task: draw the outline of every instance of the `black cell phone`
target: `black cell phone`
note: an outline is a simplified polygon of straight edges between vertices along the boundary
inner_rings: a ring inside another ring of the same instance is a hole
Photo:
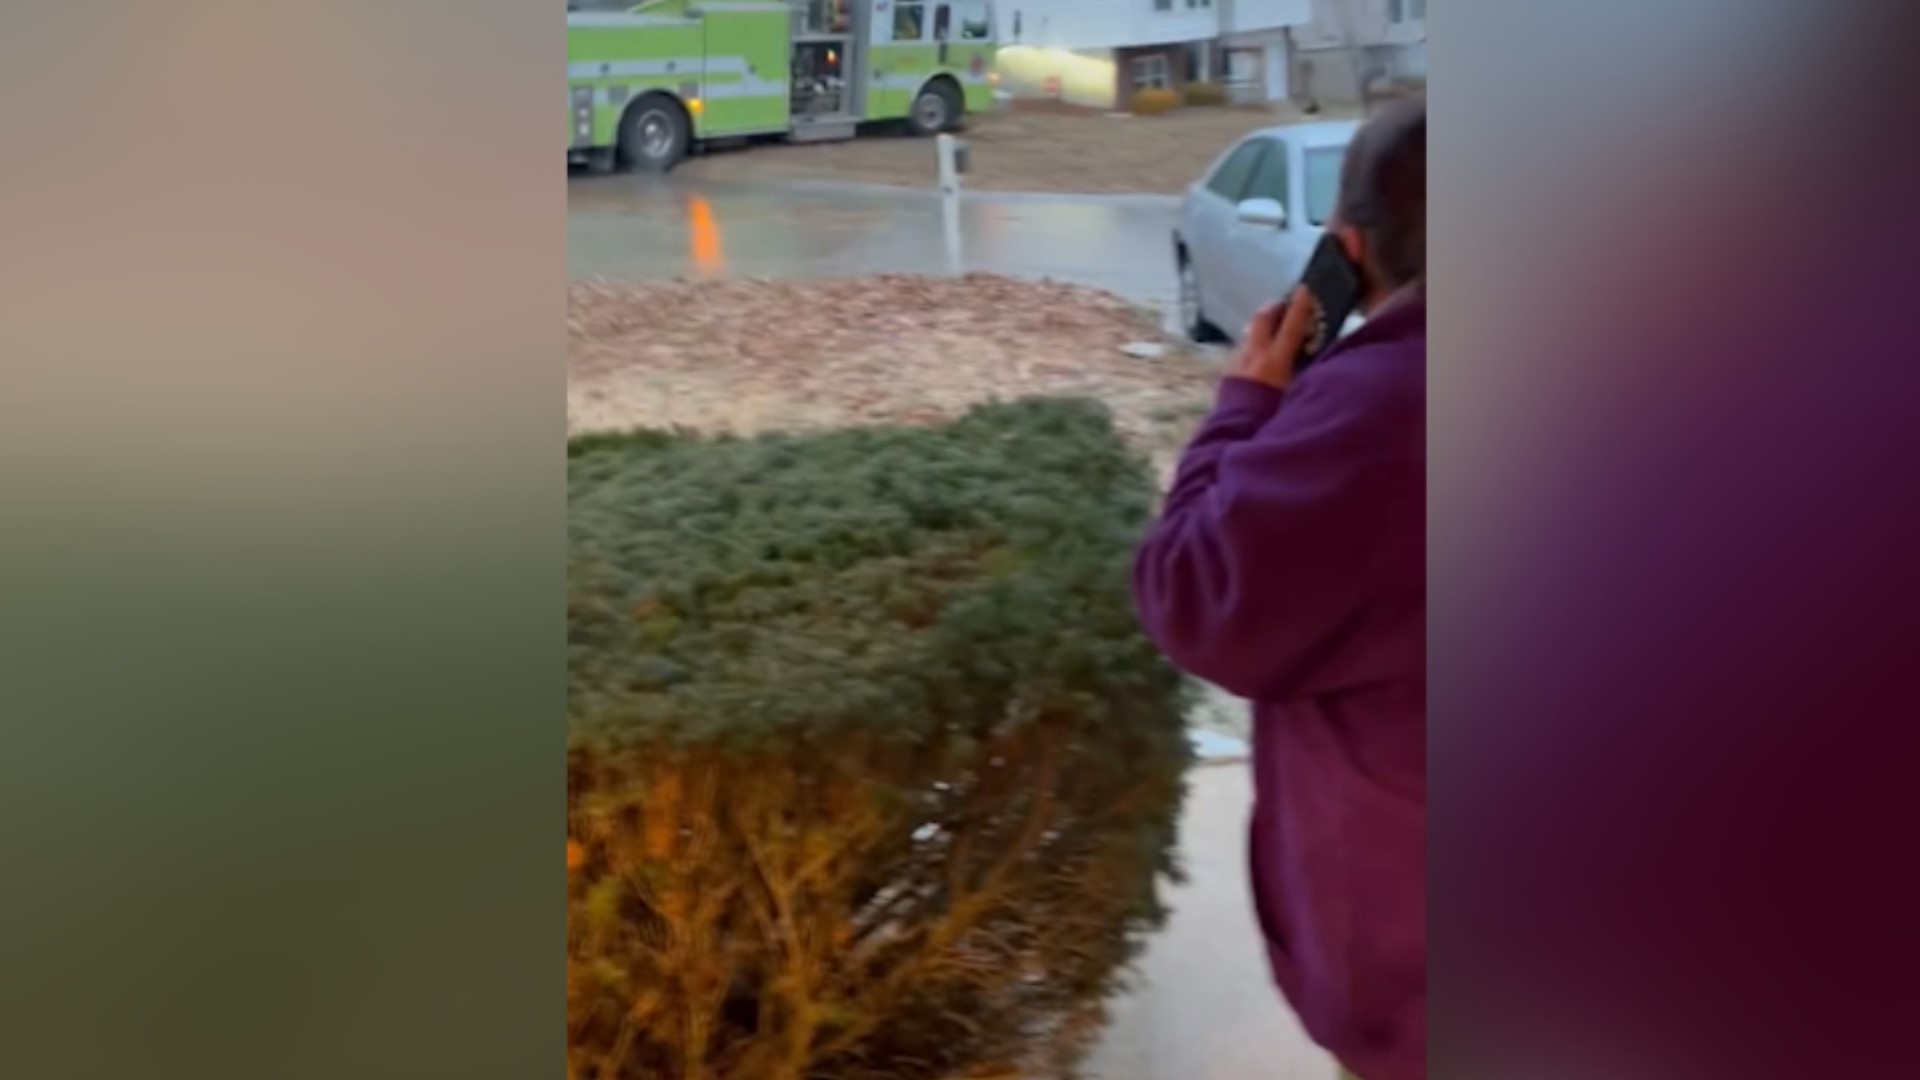
[[[1348,256],[1335,233],[1327,232],[1319,239],[1300,281],[1317,301],[1319,319],[1310,331],[1301,357],[1296,364],[1296,371],[1303,370],[1326,352],[1357,308],[1361,297],[1362,285],[1359,269]]]

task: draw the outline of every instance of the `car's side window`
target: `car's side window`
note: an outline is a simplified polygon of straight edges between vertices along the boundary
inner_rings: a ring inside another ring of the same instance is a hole
[[[1290,214],[1288,178],[1288,154],[1285,144],[1272,142],[1268,151],[1260,160],[1247,186],[1244,198],[1263,198],[1275,200]]]
[[[1304,166],[1305,197],[1308,220],[1315,226],[1324,226],[1332,215],[1338,196],[1339,179],[1345,152],[1345,146],[1310,149],[1305,153]]]
[[[1231,202],[1238,202],[1247,188],[1247,183],[1268,144],[1266,140],[1255,139],[1244,143],[1223,161],[1208,181],[1207,186],[1210,191]]]

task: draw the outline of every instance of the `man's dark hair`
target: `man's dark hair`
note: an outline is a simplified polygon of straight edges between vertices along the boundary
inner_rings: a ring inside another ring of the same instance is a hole
[[[1423,95],[1394,101],[1363,125],[1354,137],[1343,162],[1335,221],[1358,229],[1368,244],[1370,269],[1384,277],[1387,287],[1398,288],[1425,277],[1426,173],[1426,108]]]

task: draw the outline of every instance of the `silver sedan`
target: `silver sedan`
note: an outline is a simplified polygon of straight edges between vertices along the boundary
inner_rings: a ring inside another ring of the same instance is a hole
[[[1187,193],[1173,239],[1180,287],[1180,316],[1184,330],[1197,341],[1238,335],[1261,307],[1279,298],[1299,278],[1335,204],[1342,158],[1359,124],[1347,120],[1273,127],[1252,133],[1221,155]]]

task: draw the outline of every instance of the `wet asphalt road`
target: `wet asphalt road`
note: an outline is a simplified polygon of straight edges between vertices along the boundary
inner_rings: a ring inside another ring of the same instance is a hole
[[[940,201],[934,192],[831,184],[760,186],[685,182],[668,177],[574,175],[569,181],[568,238],[571,276],[640,279],[713,276],[791,278],[843,277],[878,272],[946,273],[948,269]],[[965,193],[960,206],[964,269],[1066,281],[1104,288],[1136,301],[1172,308],[1177,290],[1170,254],[1177,204],[1169,197]]]

